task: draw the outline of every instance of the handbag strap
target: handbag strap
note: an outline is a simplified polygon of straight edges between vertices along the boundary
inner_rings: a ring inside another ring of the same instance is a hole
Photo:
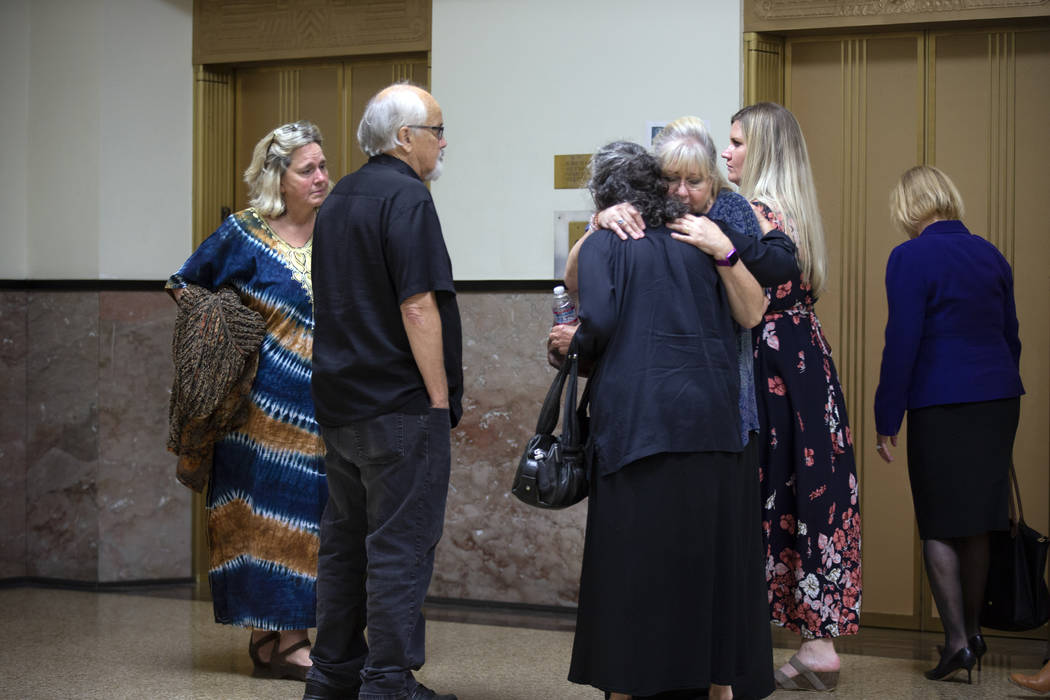
[[[561,442],[563,449],[572,449],[580,447],[580,429],[577,408],[578,367],[579,365],[578,354],[575,348],[575,335],[571,346],[570,344],[569,354],[566,364],[569,364],[569,375],[564,402],[564,421]]]
[[[575,364],[575,354],[570,354],[570,358],[563,362],[547,393],[541,408],[537,423],[536,434],[552,435],[558,424],[561,397],[563,388],[570,369],[570,364]]]
[[[1009,508],[1009,518],[1011,535],[1016,536],[1018,528],[1018,524],[1024,521],[1019,486],[1014,465],[1011,460],[1009,471],[1009,476],[1012,487],[1010,491]]]

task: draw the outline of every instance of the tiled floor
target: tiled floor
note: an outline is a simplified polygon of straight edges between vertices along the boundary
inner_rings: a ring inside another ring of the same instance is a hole
[[[299,700],[302,684],[251,678],[246,631],[213,624],[210,604],[183,592],[154,591],[152,595],[85,592],[25,587],[0,589],[0,607],[5,643],[0,655],[0,698],[36,699],[95,698],[135,698],[164,700],[169,698],[276,699]],[[418,677],[431,688],[458,694],[460,700],[601,700],[601,693],[565,681],[572,637],[570,616],[555,614],[500,613],[435,605],[428,609],[428,662]],[[843,672],[834,700],[865,698],[1036,698],[1007,682],[1011,670],[1031,671],[1040,665],[1045,646],[1043,641],[991,638],[982,674],[975,673],[973,685],[965,685],[965,673],[954,682],[927,682],[920,673],[933,665],[937,636],[869,629],[841,644]],[[775,631],[775,662],[782,663],[790,656],[794,638],[779,630]],[[799,698],[799,694],[780,691],[773,698]]]

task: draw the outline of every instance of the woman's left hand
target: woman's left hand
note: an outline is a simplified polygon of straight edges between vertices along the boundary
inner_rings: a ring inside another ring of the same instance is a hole
[[[721,260],[732,251],[734,246],[726,235],[715,223],[705,216],[696,216],[689,214],[666,225],[675,233],[671,233],[674,239],[691,244],[717,259]]]
[[[894,458],[889,448],[890,445],[897,447],[897,435],[888,436],[879,434],[877,436],[877,452],[882,459],[888,463],[893,462]]]
[[[548,352],[548,362],[556,368],[560,368],[564,360],[573,337],[579,327],[579,323],[573,324],[560,324],[552,326],[549,334],[547,346]]]

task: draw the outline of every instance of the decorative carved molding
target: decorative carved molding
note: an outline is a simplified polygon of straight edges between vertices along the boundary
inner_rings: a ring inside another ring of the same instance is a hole
[[[812,28],[847,27],[902,24],[932,21],[952,21],[960,19],[1004,19],[1050,15],[1050,0],[744,0],[744,31],[773,31]]]
[[[199,65],[331,56],[345,56],[429,50],[431,42],[431,0],[194,0],[194,63]]]
[[[763,19],[780,18],[848,17],[956,12],[968,10],[995,10],[1047,6],[1049,0],[801,0],[762,0],[753,4],[754,13]]]

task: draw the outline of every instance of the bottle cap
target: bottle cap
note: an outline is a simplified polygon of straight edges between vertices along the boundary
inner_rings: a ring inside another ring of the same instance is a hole
[[[564,286],[560,285],[554,287],[553,292],[555,295],[559,295],[565,293],[566,290]]]

